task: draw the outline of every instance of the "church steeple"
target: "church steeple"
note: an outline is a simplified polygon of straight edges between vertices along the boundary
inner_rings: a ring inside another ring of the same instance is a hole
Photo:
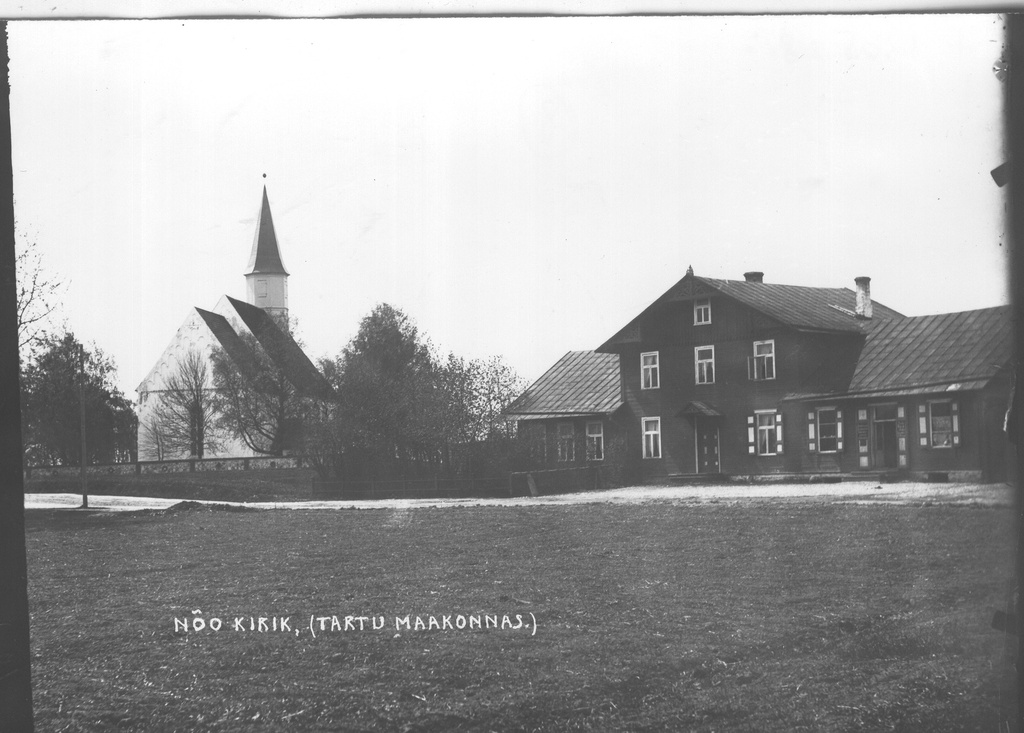
[[[266,187],[264,185],[261,206],[257,219],[255,236],[245,276],[247,285],[247,302],[263,309],[272,315],[287,318],[287,282],[288,274],[283,264],[273,223]]]

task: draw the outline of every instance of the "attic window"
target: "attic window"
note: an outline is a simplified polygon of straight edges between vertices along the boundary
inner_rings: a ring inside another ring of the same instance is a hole
[[[710,300],[704,300],[694,302],[694,325],[705,325],[711,323],[711,315]]]

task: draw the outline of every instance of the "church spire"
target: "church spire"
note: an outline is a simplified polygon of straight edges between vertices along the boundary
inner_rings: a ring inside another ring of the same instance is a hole
[[[272,315],[287,320],[288,309],[287,284],[288,274],[283,265],[274,228],[266,187],[264,185],[261,207],[256,224],[256,230],[251,253],[245,275],[247,286],[247,303],[263,309]]]
[[[245,274],[247,276],[257,273],[262,274],[270,274],[289,275],[284,267],[279,249],[271,213],[266,187],[264,185],[263,190],[261,208],[257,218],[256,230],[248,265]]]

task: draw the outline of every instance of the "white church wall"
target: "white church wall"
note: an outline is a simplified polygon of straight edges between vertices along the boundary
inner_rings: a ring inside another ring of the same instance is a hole
[[[206,361],[212,375],[212,354],[216,339],[198,312],[193,308],[151,371],[138,387],[138,403],[137,412],[139,420],[138,457],[139,461],[173,460],[192,457],[181,451],[161,449],[153,432],[155,421],[155,412],[168,379],[177,373],[185,356],[194,350],[200,353]],[[241,441],[227,436],[220,451],[210,452],[204,457],[211,458],[248,457],[257,455]],[[222,298],[218,305],[230,306],[226,298]]]

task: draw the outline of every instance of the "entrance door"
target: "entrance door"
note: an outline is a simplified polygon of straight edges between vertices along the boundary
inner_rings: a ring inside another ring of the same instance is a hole
[[[720,473],[719,438],[718,426],[707,420],[698,420],[695,427],[696,433],[696,445],[697,453],[696,460],[698,473]]]
[[[878,468],[898,468],[898,441],[896,425],[896,405],[880,405],[872,408],[873,412],[873,438],[872,443],[873,465]]]

